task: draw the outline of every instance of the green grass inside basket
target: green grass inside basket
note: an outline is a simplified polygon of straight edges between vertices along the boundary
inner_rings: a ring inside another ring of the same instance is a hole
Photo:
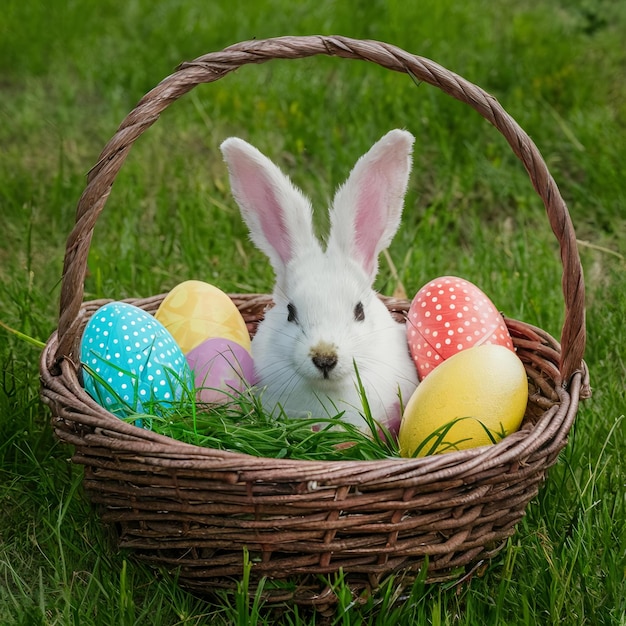
[[[271,414],[264,410],[259,396],[250,387],[242,392],[224,392],[227,402],[208,405],[196,404],[197,388],[186,388],[179,379],[182,386],[178,401],[163,403],[157,401],[144,402],[144,412],[135,412],[129,405],[121,419],[179,441],[199,446],[244,453],[260,457],[311,460],[373,460],[399,456],[397,440],[386,428],[373,417],[357,371],[357,376],[362,404],[361,411],[367,427],[362,431],[356,426],[343,421],[343,411],[331,412],[326,416],[306,418],[290,418],[280,409]],[[116,393],[97,373],[89,369],[90,375],[114,397]],[[124,402],[117,397],[117,405],[124,406]]]
[[[173,403],[144,402],[145,411],[137,412],[127,405],[126,415],[119,417],[128,422],[182,442],[204,447],[243,453],[258,457],[309,460],[373,460],[400,457],[397,438],[388,428],[373,416],[358,370],[355,365],[361,403],[360,411],[365,423],[365,429],[344,421],[342,411],[330,412],[325,417],[291,418],[279,407],[271,414],[264,410],[261,399],[252,387],[241,392],[223,392],[228,401],[208,405],[196,404],[197,388],[186,388],[182,379],[177,380],[182,386],[178,401]],[[493,431],[475,417],[463,416],[443,424],[430,433],[414,451],[413,456],[458,450],[465,440],[450,440],[450,430],[458,423],[468,419],[478,421],[492,443],[496,443],[506,435],[503,429],[498,432]],[[115,391],[94,371],[83,364],[93,378],[107,390],[107,394],[115,396]],[[118,396],[117,406],[126,404]]]
[[[308,419],[290,418],[281,413],[275,416],[264,413],[258,399],[243,396],[231,403],[212,407],[203,412],[184,411],[172,412],[163,416],[144,418],[144,422],[154,431],[177,440],[201,446],[244,453],[260,457],[312,460],[372,460],[398,456],[397,445],[393,437],[379,434],[375,423],[371,422],[367,432],[360,432],[356,426],[342,421],[341,414],[319,419]]]

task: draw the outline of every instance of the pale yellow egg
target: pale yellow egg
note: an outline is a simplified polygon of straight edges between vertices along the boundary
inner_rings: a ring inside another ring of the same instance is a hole
[[[195,280],[190,280],[179,284],[169,292],[160,305],[155,316],[169,331],[185,354],[209,338],[222,338],[234,341],[249,351],[251,344],[250,336],[243,318],[236,306],[227,294],[211,284]]]
[[[448,452],[491,444],[518,429],[523,419],[528,399],[528,384],[524,367],[518,356],[508,348],[498,345],[485,344],[461,351],[445,360],[423,380],[409,400],[404,411],[398,437],[401,456],[409,457]]]

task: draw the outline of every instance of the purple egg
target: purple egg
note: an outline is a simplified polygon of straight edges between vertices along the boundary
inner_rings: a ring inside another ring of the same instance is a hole
[[[253,361],[249,352],[239,344],[231,340],[223,338],[210,338],[201,343],[186,354],[188,364],[193,374],[197,391],[196,397],[198,402],[207,404],[224,403],[230,402],[246,389],[253,384],[254,372]]]

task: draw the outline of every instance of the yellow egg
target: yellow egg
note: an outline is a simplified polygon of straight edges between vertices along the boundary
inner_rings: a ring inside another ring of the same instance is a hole
[[[407,403],[400,427],[398,438],[401,455],[407,457],[447,452],[492,444],[491,436],[496,441],[518,429],[524,416],[528,398],[528,384],[524,367],[518,356],[509,349],[500,345],[485,344],[461,351],[445,360],[422,381]]]
[[[245,323],[238,309],[229,296],[216,287],[202,281],[190,280],[179,284],[164,298],[155,315],[156,319],[164,325],[184,352],[186,354],[209,338],[222,338],[234,341],[249,351],[252,343]]]

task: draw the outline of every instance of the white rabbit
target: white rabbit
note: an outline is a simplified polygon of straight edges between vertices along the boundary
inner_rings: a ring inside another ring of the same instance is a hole
[[[221,149],[229,170],[232,191],[256,246],[268,256],[276,275],[276,284],[273,293],[274,306],[267,310],[252,342],[252,351],[262,404],[270,413],[279,405],[291,417],[329,417],[343,411],[343,419],[365,429],[362,400],[358,388],[356,373],[360,376],[373,418],[396,432],[400,421],[400,397],[405,404],[417,385],[416,369],[409,355],[404,324],[397,323],[371,287],[377,274],[379,253],[389,245],[398,228],[411,165],[412,134],[401,130],[391,130],[359,159],[346,182],[336,193],[330,213],[330,233],[325,251],[314,234],[311,203],[272,162],[255,148],[241,139],[232,137],[222,142]]]

